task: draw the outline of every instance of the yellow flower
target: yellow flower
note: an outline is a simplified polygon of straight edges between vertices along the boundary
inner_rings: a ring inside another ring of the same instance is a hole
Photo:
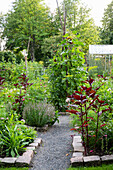
[[[39,64],[43,65],[43,61],[39,61]]]

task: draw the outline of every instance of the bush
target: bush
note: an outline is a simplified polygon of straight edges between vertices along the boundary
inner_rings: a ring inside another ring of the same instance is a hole
[[[50,104],[44,103],[46,102],[35,103],[30,102],[24,107],[23,114],[23,118],[24,118],[27,125],[39,127],[43,127],[44,125],[49,124],[51,125],[57,121],[58,119],[57,113],[55,113],[55,108]]]
[[[4,61],[9,62],[14,62],[12,61],[16,59],[16,58],[15,54],[13,52],[9,51],[0,51],[0,61],[1,63],[3,59]]]

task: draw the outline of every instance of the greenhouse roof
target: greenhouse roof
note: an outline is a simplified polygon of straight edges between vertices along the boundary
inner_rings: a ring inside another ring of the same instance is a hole
[[[89,54],[103,55],[113,55],[113,45],[89,45]]]

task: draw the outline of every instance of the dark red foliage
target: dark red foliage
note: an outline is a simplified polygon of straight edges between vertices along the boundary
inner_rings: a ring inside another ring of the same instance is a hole
[[[25,90],[24,93],[25,95],[26,91],[27,87],[32,85],[34,83],[28,83],[29,78],[27,78],[25,74],[22,74],[19,78],[18,76],[18,80],[19,82],[13,85],[17,88],[20,88],[20,94],[17,96],[15,96],[15,102],[12,103],[13,107],[13,111],[14,110],[18,113],[16,114],[20,114],[20,120],[22,118],[22,114],[24,102],[25,98],[24,97],[26,96],[21,94],[21,91],[22,89]]]
[[[69,112],[75,114],[80,113],[77,111],[72,109],[70,110],[66,110],[66,112]]]
[[[99,119],[102,113],[110,110],[110,108],[107,108],[102,110],[101,107],[101,106],[105,106],[109,105],[107,104],[103,101],[99,99],[99,95],[96,94],[98,89],[103,85],[103,84],[98,87],[95,89],[92,88],[92,84],[94,81],[95,80],[90,78],[89,80],[84,81],[84,83],[89,83],[90,87],[88,87],[84,85],[81,86],[80,91],[75,91],[72,95],[68,96],[71,99],[69,100],[73,103],[70,105],[71,109],[70,110],[66,110],[66,112],[69,112],[76,115],[80,118],[81,124],[79,127],[80,128],[76,128],[70,129],[77,131],[82,134],[83,144],[83,145],[85,148],[85,153],[86,155],[88,151],[89,153],[89,137],[93,137],[88,133],[90,133],[88,129],[90,125],[94,120],[96,125],[95,132],[95,138],[94,151],[95,149],[96,144],[99,139],[98,138],[98,134],[100,127],[102,127],[106,125],[107,124],[102,124],[99,128],[99,123],[100,119]],[[95,111],[96,117],[97,115],[96,120],[92,117],[90,117],[88,116],[89,112],[89,110],[94,111]],[[75,106],[76,104],[76,108]],[[88,123],[89,121],[89,125]]]
[[[5,82],[5,78],[1,77],[0,78],[0,85],[1,85]]]

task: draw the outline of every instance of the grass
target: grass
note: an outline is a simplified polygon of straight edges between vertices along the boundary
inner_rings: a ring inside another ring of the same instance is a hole
[[[113,164],[108,164],[110,165],[104,165],[97,167],[83,167],[73,168],[71,167],[66,170],[113,170]]]
[[[9,167],[6,168],[2,167],[4,168],[0,168],[0,170],[28,170],[28,167],[22,168],[23,167],[19,168],[17,167],[13,167],[7,168]]]

